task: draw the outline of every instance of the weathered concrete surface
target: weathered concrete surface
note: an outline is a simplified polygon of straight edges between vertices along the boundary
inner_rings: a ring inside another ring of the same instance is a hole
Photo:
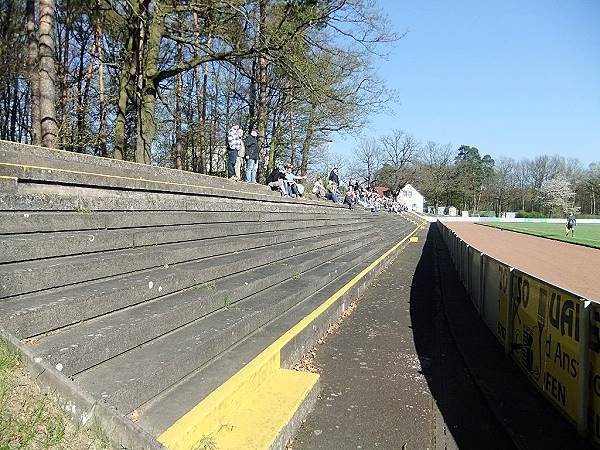
[[[307,204],[301,201],[278,202],[276,197],[271,201],[260,199],[254,197],[248,200],[229,199],[225,197],[216,199],[211,197],[137,191],[108,191],[104,189],[73,186],[64,187],[50,184],[28,185],[20,184],[18,193],[0,191],[0,210],[7,211],[74,211],[85,213],[96,211],[222,211],[283,212],[321,212],[325,211],[329,214],[346,214],[345,209],[324,201]]]
[[[299,211],[291,212],[229,211],[154,211],[150,212],[138,211],[89,211],[83,212],[52,211],[26,212],[8,212],[0,211],[0,234],[14,234],[90,230],[124,228],[192,225],[222,223],[278,221],[303,220],[329,220],[336,215],[329,214],[327,210],[316,212]]]
[[[273,342],[274,336],[281,336],[289,330],[302,318],[308,315],[369,265],[373,259],[381,254],[381,248],[376,244],[366,249],[361,256],[353,259],[354,266],[345,273],[333,268],[336,273],[331,282],[294,306],[284,314],[257,330],[238,344],[224,352],[216,358],[139,408],[142,428],[160,433],[199,402],[228,378],[239,370]],[[364,289],[364,284],[357,284],[349,290],[300,334],[281,350],[282,367],[291,367],[297,362],[298,358],[322,336],[329,324],[336,320],[351,300],[358,295],[358,289]],[[397,233],[387,233],[387,237],[394,243],[406,236],[413,228],[412,224],[398,225]],[[364,279],[366,284],[377,269],[368,274]]]
[[[470,449],[512,449],[513,445],[486,405],[480,393],[469,378],[460,355],[450,337],[440,307],[440,295],[436,288],[432,244],[423,244],[423,235],[418,243],[409,245],[390,267],[380,275],[359,301],[356,311],[342,323],[339,331],[330,336],[317,349],[316,366],[320,368],[322,389],[321,397],[294,440],[293,449],[403,449],[451,448]]]
[[[132,350],[103,364],[83,373],[75,378],[77,382],[93,393],[106,396],[108,401],[122,411],[128,413],[249,334],[285,312],[308,297],[312,293],[338,277],[364,258],[364,247],[350,252],[340,251],[335,256],[321,260],[321,264],[268,288],[257,286],[253,295],[229,305],[232,300],[226,289],[219,298],[221,307],[212,314],[154,340],[147,345]],[[270,273],[282,269],[270,265],[259,268],[255,276],[257,280],[268,279]],[[381,248],[381,241],[376,247]]]
[[[25,145],[7,141],[0,141],[0,162],[12,164],[25,164],[29,166],[33,166],[60,169],[65,169],[78,172],[86,172],[131,178],[143,178],[149,180],[158,180],[166,182],[186,184],[199,184],[212,187],[223,188],[234,186],[239,190],[258,193],[271,192],[265,185],[244,183],[240,186],[224,178],[198,174],[184,171],[99,157],[78,153]]]
[[[309,238],[295,242],[293,246],[286,242],[274,245],[265,249],[249,249],[234,253],[216,256],[166,267],[162,266],[157,268],[94,281],[81,285],[70,286],[4,299],[0,304],[0,311],[5,319],[0,323],[17,336],[22,338],[38,334],[80,321],[85,318],[97,316],[129,306],[138,304],[193,287],[223,277],[283,258],[337,244],[346,240],[342,232],[324,236]]]
[[[340,218],[332,218],[326,221],[303,220],[285,221],[266,221],[262,222],[250,221],[230,223],[217,222],[209,224],[193,225],[182,224],[176,227],[145,227],[121,229],[76,231],[48,233],[23,233],[4,236],[0,243],[0,263],[22,261],[97,252],[189,241],[195,241],[219,237],[234,236],[281,231],[293,231],[315,227],[334,227],[344,224],[347,220]],[[356,220],[356,225],[360,226],[360,220]],[[368,222],[366,218],[362,222]]]
[[[176,264],[188,261],[252,248],[256,248],[315,236],[315,234],[325,236],[335,232],[365,229],[369,224],[359,224],[355,227],[351,222],[334,228],[328,227],[307,228],[293,232],[280,231],[266,232],[255,235],[238,236],[234,239],[227,237],[216,238],[203,241],[192,241],[140,248],[116,250],[112,251],[63,257],[56,260],[36,260],[20,262],[4,266],[0,271],[0,288],[3,296],[10,296],[97,279],[149,268]]]
[[[100,418],[117,447],[124,443],[129,448],[156,448],[156,422],[144,432],[125,415],[138,406],[151,417],[169,417],[172,423],[195,396],[190,396],[186,379],[205,378],[200,389],[205,395],[242,367],[246,358],[264,349],[361,271],[415,226],[397,215],[372,216],[362,211],[350,212],[330,203],[280,199],[266,188],[149,167],[0,143],[0,176],[10,175],[0,193],[0,299],[0,328],[25,355],[33,374],[43,385],[56,390],[76,421]],[[286,365],[310,343],[343,306],[356,287],[333,299],[337,302],[282,353]],[[276,437],[282,444],[296,425],[289,423]],[[160,410],[148,406],[159,404],[159,398],[171,406]],[[186,401],[172,404],[183,391]],[[292,422],[303,413],[299,410]]]
[[[244,269],[239,259],[249,255],[237,254],[237,259],[230,255],[223,264],[210,267],[215,270],[215,277],[219,277],[218,282],[201,283],[189,289],[157,298],[150,302],[140,302],[136,305],[82,324],[74,329],[63,332],[59,331],[40,338],[33,348],[34,352],[52,365],[62,364],[64,373],[69,376],[108,359],[170,331],[185,325],[223,307],[226,297],[231,305],[242,299],[321,264],[328,259],[328,255],[352,251],[361,246],[355,243],[351,245],[337,243],[329,246],[276,261],[268,255],[253,255],[244,259],[249,262],[253,262],[257,267]],[[367,242],[375,242],[376,235],[366,236]],[[228,271],[237,271],[231,275],[226,275]],[[148,289],[139,289],[133,292],[146,291]],[[273,263],[266,266],[259,266],[267,263]]]

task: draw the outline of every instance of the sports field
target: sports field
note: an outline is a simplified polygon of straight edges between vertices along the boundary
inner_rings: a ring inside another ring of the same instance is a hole
[[[576,226],[574,236],[565,236],[565,225],[554,223],[485,223],[484,225],[548,238],[585,245],[597,248],[600,248],[600,224],[579,224]]]

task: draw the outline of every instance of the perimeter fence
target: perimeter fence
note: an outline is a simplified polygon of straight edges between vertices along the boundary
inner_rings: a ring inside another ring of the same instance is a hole
[[[600,445],[600,304],[569,291],[502,262],[464,242],[451,228],[438,220],[438,227],[449,250],[451,258],[462,282],[478,314],[504,348],[506,354],[511,357],[526,376],[559,411],[576,427],[579,434],[589,436],[594,443]]]

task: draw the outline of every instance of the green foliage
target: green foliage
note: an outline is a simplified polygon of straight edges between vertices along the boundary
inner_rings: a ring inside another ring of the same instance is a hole
[[[478,215],[481,217],[496,217],[496,212],[494,211],[479,211]]]
[[[543,213],[539,211],[527,211],[521,210],[516,213],[516,217],[519,218],[545,218],[548,216]]]
[[[481,156],[478,148],[463,145],[459,147],[455,162],[456,171],[455,176],[456,186],[462,195],[465,208],[470,206],[475,210],[479,209],[484,187],[484,181],[493,175],[495,162],[490,155]]]

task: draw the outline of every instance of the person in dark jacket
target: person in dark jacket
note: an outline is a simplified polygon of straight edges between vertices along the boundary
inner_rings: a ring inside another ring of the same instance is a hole
[[[280,191],[282,195],[287,195],[287,187],[285,183],[285,170],[283,165],[277,165],[270,174],[267,178],[267,184],[272,190],[276,190]]]
[[[246,170],[246,181],[252,183],[256,183],[256,178],[259,155],[259,149],[257,141],[257,130],[252,130],[250,134],[244,140],[245,148]]]
[[[329,181],[335,183],[337,188],[340,184],[338,173],[338,171],[337,167],[334,167],[330,173],[329,176]]]
[[[574,234],[574,230],[576,226],[576,219],[573,213],[570,213],[566,220],[566,234],[565,234],[567,237],[570,231],[572,237]]]
[[[330,173],[329,176],[329,181],[327,189],[331,191],[333,195],[332,194],[332,199],[334,202],[339,201],[338,198],[337,189],[338,191],[339,183],[338,168],[334,167]]]

